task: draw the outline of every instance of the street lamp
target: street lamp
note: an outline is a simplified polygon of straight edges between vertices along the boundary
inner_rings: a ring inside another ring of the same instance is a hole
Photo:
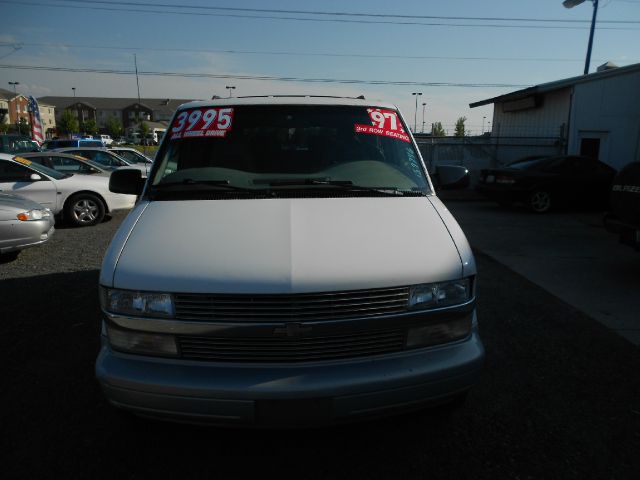
[[[414,122],[414,133],[416,133],[417,129],[417,110],[418,96],[422,96],[422,92],[413,92],[412,95],[415,96],[415,103]]]
[[[236,87],[234,86],[228,86],[224,87],[228,90],[229,90],[229,98],[233,97],[232,96],[232,90],[236,89]]]
[[[76,87],[71,87],[73,92],[73,96],[75,99],[76,95]]]
[[[425,119],[425,112],[426,102],[423,102],[422,105],[423,108],[422,113],[422,126],[421,133],[424,133]]]
[[[484,129],[486,116],[483,116],[482,130],[482,134],[484,134]]]
[[[584,71],[584,75],[588,74],[590,64],[590,60],[592,49],[595,26],[598,6],[598,0],[591,0],[593,3],[593,12],[588,45],[587,53],[585,63]],[[586,0],[563,0],[563,6],[568,9],[572,8],[584,2]]]
[[[16,124],[18,128],[18,134],[22,134],[21,133],[19,110],[19,105],[18,100],[15,100],[16,106]],[[14,94],[17,98],[17,91],[16,86],[20,84],[19,82],[13,82],[9,81],[8,84],[13,86],[14,92]]]

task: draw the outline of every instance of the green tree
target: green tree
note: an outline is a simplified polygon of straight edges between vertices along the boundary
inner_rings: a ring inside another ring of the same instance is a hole
[[[435,137],[442,137],[446,136],[446,132],[442,126],[441,122],[434,122],[432,125],[432,136]]]
[[[466,117],[459,117],[456,122],[455,127],[455,131],[454,136],[457,137],[461,138],[465,136],[466,134],[465,125]]]
[[[6,123],[2,122],[1,124],[0,122],[0,134],[6,134],[8,131],[10,127],[10,125]]]
[[[97,134],[98,130],[97,124],[95,120],[93,119],[89,119],[83,124],[82,129],[83,131],[88,134],[93,135]]]
[[[27,135],[29,136],[31,134],[30,125],[26,119],[22,117],[20,117],[17,124],[16,125],[16,131],[22,134],[23,135]]]
[[[149,132],[150,131],[149,127],[146,122],[141,122],[139,126],[139,130],[138,132],[141,136],[142,139],[144,139]]]
[[[121,136],[122,136],[123,132],[123,126],[121,120],[116,117],[109,117],[106,123],[106,129],[108,134],[110,135],[112,139],[116,139]]]
[[[62,114],[60,120],[57,125],[58,130],[63,134],[70,135],[79,130],[78,120],[77,119],[70,110],[65,110]]]

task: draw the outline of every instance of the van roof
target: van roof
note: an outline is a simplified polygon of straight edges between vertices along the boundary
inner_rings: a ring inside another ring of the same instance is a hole
[[[255,105],[319,105],[352,106],[372,106],[393,109],[398,108],[390,103],[377,100],[367,100],[363,97],[354,98],[350,97],[317,96],[303,95],[266,95],[264,96],[254,96],[223,98],[204,101],[199,101],[189,102],[181,105],[177,110],[192,108],[211,106],[232,106]]]

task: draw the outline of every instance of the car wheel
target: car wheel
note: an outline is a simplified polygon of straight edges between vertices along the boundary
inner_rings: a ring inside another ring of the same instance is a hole
[[[72,224],[79,227],[90,226],[94,225],[102,221],[105,215],[105,207],[101,199],[95,195],[88,193],[83,193],[72,196],[68,201],[65,208],[65,218]]]
[[[536,213],[544,213],[548,212],[551,208],[552,204],[552,200],[551,195],[548,191],[542,190],[536,190],[530,195],[529,200],[529,206],[532,211]]]

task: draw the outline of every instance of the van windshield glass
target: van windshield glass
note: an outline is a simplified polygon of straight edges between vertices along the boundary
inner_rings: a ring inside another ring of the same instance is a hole
[[[282,190],[322,190],[349,189],[364,195],[379,190],[419,194],[430,193],[429,184],[420,158],[396,111],[372,107],[328,106],[257,105],[228,107],[203,107],[180,111],[166,133],[167,138],[156,158],[157,166],[152,176],[151,190],[161,190],[164,186],[174,189],[203,189],[204,184],[219,191],[258,190],[268,189],[275,194]]]

